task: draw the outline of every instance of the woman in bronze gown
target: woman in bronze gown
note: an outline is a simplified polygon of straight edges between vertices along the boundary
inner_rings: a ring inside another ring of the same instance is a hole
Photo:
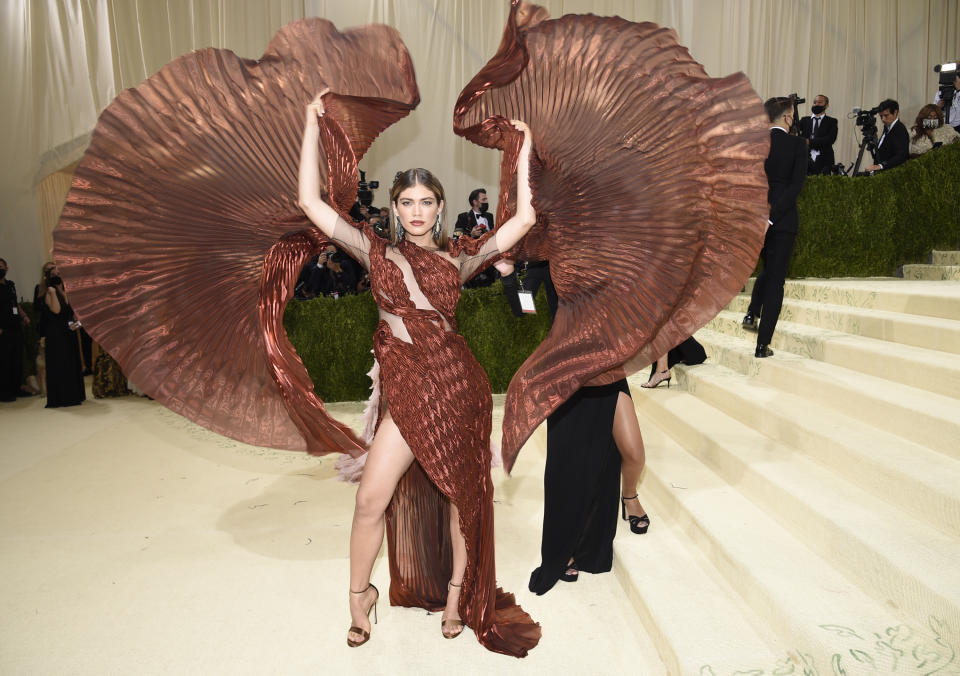
[[[437,179],[423,168],[399,173],[390,194],[394,217],[390,245],[367,226],[362,229],[349,225],[321,197],[318,149],[324,112],[323,93],[308,106],[300,163],[300,206],[324,235],[362,263],[370,272],[371,288],[380,310],[380,321],[374,336],[374,352],[381,369],[380,417],[357,493],[350,545],[350,646],[360,646],[370,638],[370,614],[380,594],[370,583],[372,567],[383,542],[386,509],[393,503],[391,519],[425,518],[420,502],[433,502],[432,512],[448,514],[449,537],[437,539],[434,530],[419,523],[404,523],[404,546],[391,556],[392,590],[392,602],[436,609],[438,589],[446,588],[441,627],[444,638],[455,638],[465,624],[475,630],[481,642],[492,650],[521,655],[538,642],[540,628],[496,586],[493,550],[493,488],[490,476],[491,393],[487,377],[456,329],[454,314],[462,283],[493,262],[497,254],[512,247],[535,223],[527,172],[531,142],[529,129],[518,120],[510,123],[523,134],[517,169],[517,209],[514,216],[485,238],[453,243],[443,222],[444,192]],[[425,550],[436,554],[419,561],[406,552]]]
[[[283,314],[303,263],[329,243],[297,207],[297,142],[305,104],[329,86],[318,133],[323,139],[323,199],[344,215],[357,195],[358,163],[378,134],[419,105],[412,61],[395,29],[373,25],[340,33],[330,22],[308,18],[280,29],[261,58],[247,61],[226,50],[198,50],[175,60],[133,90],[122,92],[101,115],[54,234],[54,251],[80,317],[95,338],[151,397],[203,426],[247,443],[312,452],[362,454],[365,445],[348,427],[330,417],[284,331]],[[769,140],[758,99],[742,74],[713,81],[661,27],[593,16],[550,19],[537,7],[515,1],[500,50],[465,88],[454,110],[454,132],[485,147],[503,150],[498,222],[515,203],[533,198],[538,224],[516,247],[515,258],[550,261],[560,301],[555,328],[512,380],[505,403],[503,455],[507,471],[535,427],[583,385],[608,385],[639,369],[700,327],[737,293],[755,265],[767,212],[763,161]],[[388,247],[363,232],[346,230],[365,244],[377,296],[388,315],[375,336],[390,417],[382,434],[408,444],[414,461],[397,485],[386,516],[391,573],[391,603],[443,609],[456,596],[449,510],[455,504],[467,557],[457,611],[488,649],[521,656],[538,641],[539,627],[494,585],[490,481],[480,441],[490,428],[485,384],[439,414],[435,403],[455,398],[454,379],[474,383],[479,374],[454,333],[453,308],[463,272],[506,245],[482,239],[434,254],[406,240]],[[526,172],[519,135],[500,121],[521,118],[534,129],[537,154],[530,153],[529,190],[513,173]],[[355,578],[359,616],[374,599],[361,569]],[[369,553],[377,529],[359,526],[358,548]],[[392,478],[372,492],[382,503]],[[449,414],[463,405],[472,412],[461,420]],[[395,334],[402,325],[413,343]]]

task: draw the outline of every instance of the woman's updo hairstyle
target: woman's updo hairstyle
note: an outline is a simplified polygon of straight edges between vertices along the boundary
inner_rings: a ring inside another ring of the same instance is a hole
[[[443,202],[445,211],[446,202],[444,190],[438,179],[428,170],[421,168],[413,168],[397,173],[390,191],[390,199],[395,208],[401,193],[408,188],[417,185],[422,185],[431,191],[437,199],[438,203]],[[450,238],[452,227],[448,223],[443,210],[439,214],[441,222],[440,235],[433,238],[439,248],[445,248]],[[390,229],[390,240],[393,245],[397,245],[402,236],[398,233],[402,227],[398,218],[394,216],[391,220]]]

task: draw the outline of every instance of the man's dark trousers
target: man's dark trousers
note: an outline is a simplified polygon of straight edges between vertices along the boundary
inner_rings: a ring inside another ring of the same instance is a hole
[[[780,231],[772,228],[767,232],[760,257],[763,262],[763,268],[756,279],[751,297],[749,312],[761,318],[758,332],[757,343],[763,345],[770,344],[781,309],[783,298],[783,289],[791,258],[797,233]]]

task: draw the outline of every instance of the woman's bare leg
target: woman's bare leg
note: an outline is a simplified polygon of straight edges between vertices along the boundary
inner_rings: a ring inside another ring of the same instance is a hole
[[[622,392],[618,396],[613,426],[613,436],[622,458],[622,497],[628,497],[637,495],[637,487],[645,462],[645,448],[632,400],[629,396]],[[625,504],[628,515],[643,516],[645,512],[638,500],[627,500]]]
[[[400,479],[414,460],[414,456],[388,412],[382,420],[370,448],[357,493],[350,542],[350,591],[359,592],[368,588],[373,565],[382,545],[384,533],[384,513],[394,493]],[[375,598],[374,590],[370,589],[364,593],[353,593],[349,594],[352,625],[370,631],[370,623],[367,613]],[[363,637],[350,631],[348,637],[359,642]]]
[[[451,501],[450,508],[450,529],[452,549],[452,572],[446,605],[441,620],[461,619],[458,606],[461,592],[462,583],[467,561],[467,556],[464,538],[460,529],[458,508]],[[462,631],[462,627],[445,633],[451,636],[458,634]]]

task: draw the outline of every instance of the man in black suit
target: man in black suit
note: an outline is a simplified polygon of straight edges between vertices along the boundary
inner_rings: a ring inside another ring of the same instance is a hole
[[[489,205],[486,191],[483,187],[472,191],[467,199],[472,207],[470,211],[459,213],[455,227],[454,237],[469,236],[475,239],[494,229],[494,217],[489,211]],[[491,267],[478,274],[465,284],[465,288],[473,288],[491,286],[500,276],[495,268]]]
[[[488,212],[489,206],[486,190],[482,187],[471,191],[468,200],[472,210],[459,213],[455,227],[454,237],[469,235],[475,239],[494,228],[494,220],[492,214]]]
[[[793,103],[791,98],[778,97],[766,100],[764,107],[773,125],[770,132],[770,151],[764,165],[768,180],[768,202],[770,206],[769,223],[760,257],[765,264],[755,283],[748,311],[742,322],[744,329],[758,331],[755,355],[758,359],[773,355],[769,347],[782,305],[784,284],[798,229],[797,200],[807,175],[807,145],[805,140],[787,133],[793,123]],[[761,319],[759,329],[756,324],[757,316]]]
[[[889,169],[904,163],[909,157],[909,134],[906,127],[898,120],[899,106],[897,100],[887,99],[879,103],[880,117],[884,125],[884,130],[878,143],[878,147],[874,157],[876,163],[867,167],[867,171],[877,171]]]
[[[830,173],[835,163],[833,145],[836,141],[838,132],[838,124],[837,119],[826,115],[826,111],[829,107],[829,98],[822,94],[818,94],[814,99],[811,110],[812,115],[804,118],[800,121],[801,137],[807,139],[809,150],[810,161],[808,167],[808,174],[821,174]]]

